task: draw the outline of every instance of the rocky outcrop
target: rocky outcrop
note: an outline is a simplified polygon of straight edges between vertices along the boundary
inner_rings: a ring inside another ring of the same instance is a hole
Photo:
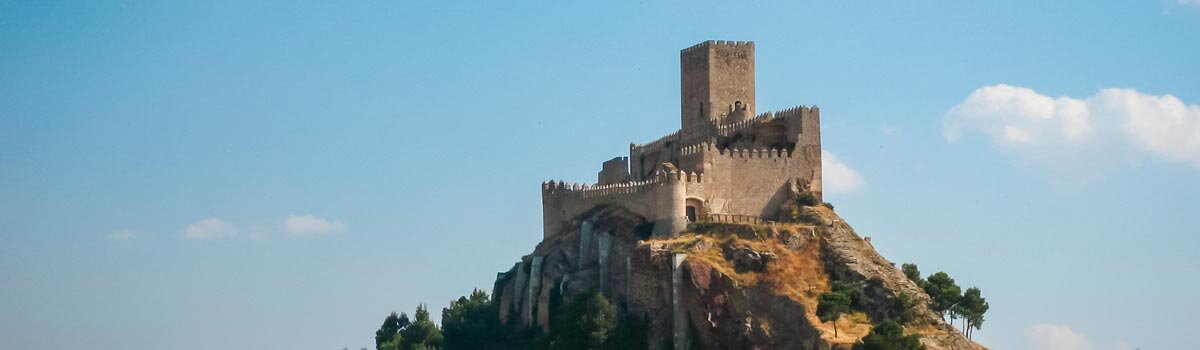
[[[867,286],[866,293],[872,296],[874,300],[889,302],[904,293],[918,301],[914,319],[909,326],[921,336],[921,342],[929,350],[954,349],[983,349],[985,348],[969,340],[954,328],[943,321],[940,316],[928,308],[929,298],[917,285],[906,277],[896,266],[881,255],[866,241],[856,234],[849,225],[834,214],[830,213],[833,223],[818,229],[824,242],[823,251],[825,256],[826,268],[832,278],[849,281],[859,282]],[[876,317],[887,317],[887,305],[877,302],[871,316]]]
[[[821,217],[812,224],[773,224],[757,225],[701,223],[691,225],[687,233],[668,239],[650,239],[651,227],[646,219],[618,207],[598,207],[578,217],[570,230],[545,241],[508,272],[500,274],[494,289],[501,306],[499,315],[504,322],[518,322],[525,311],[535,315],[530,326],[551,329],[552,300],[597,289],[619,304],[622,311],[645,318],[651,350],[694,343],[706,349],[847,349],[870,330],[870,320],[891,317],[893,301],[903,293],[919,301],[914,320],[905,329],[919,336],[928,349],[984,349],[961,335],[927,307],[928,297],[829,209],[822,207],[804,207],[804,211]],[[838,334],[835,338],[831,324],[821,322],[815,314],[817,296],[830,290],[831,279],[860,285],[872,301],[862,312],[844,317],[837,323]],[[686,256],[676,268],[671,261]],[[530,268],[537,259],[540,272]]]

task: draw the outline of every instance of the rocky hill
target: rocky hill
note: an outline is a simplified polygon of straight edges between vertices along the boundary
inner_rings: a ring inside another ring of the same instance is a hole
[[[556,300],[597,289],[621,306],[622,311],[645,319],[650,349],[848,349],[871,330],[872,321],[896,317],[896,302],[903,294],[914,301],[904,332],[918,336],[927,349],[984,349],[948,325],[927,306],[929,297],[830,209],[823,206],[801,208],[808,214],[803,223],[759,222],[742,218],[695,223],[683,234],[670,238],[651,238],[651,226],[646,219],[618,207],[599,207],[579,216],[571,230],[540,243],[535,250],[506,272],[498,274],[493,297],[499,302],[499,317],[503,323],[551,329]],[[837,337],[832,323],[821,322],[816,313],[819,295],[829,291],[834,282],[859,288],[865,297],[857,309],[837,321]]]

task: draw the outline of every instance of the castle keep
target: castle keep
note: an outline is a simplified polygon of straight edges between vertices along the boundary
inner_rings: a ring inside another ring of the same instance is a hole
[[[647,143],[630,145],[628,157],[617,157],[603,163],[596,184],[568,184],[561,181],[551,181],[542,184],[544,241],[578,225],[582,214],[598,206],[618,206],[642,216],[653,224],[652,233],[656,236],[669,236],[684,231],[689,223],[716,219],[753,220],[773,220],[779,217],[779,208],[789,197],[794,183],[804,183],[817,198],[821,199],[821,147],[819,108],[803,106],[755,115],[755,47],[753,42],[710,40],[682,50],[680,54],[680,130]]]

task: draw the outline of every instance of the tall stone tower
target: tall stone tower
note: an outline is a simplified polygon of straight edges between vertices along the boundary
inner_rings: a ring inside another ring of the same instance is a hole
[[[753,42],[729,41],[717,41],[709,40],[681,51],[681,133],[684,139],[690,139],[706,133],[714,120],[719,124],[729,123],[748,119],[754,116],[755,100],[755,59]]]

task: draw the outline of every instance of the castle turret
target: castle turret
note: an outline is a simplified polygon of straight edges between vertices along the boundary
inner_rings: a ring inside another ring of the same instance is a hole
[[[658,236],[672,236],[687,229],[688,220],[686,214],[686,173],[673,169],[669,171],[660,171],[658,175],[659,179],[659,186],[655,195],[657,211],[657,215],[653,235]]]
[[[616,157],[608,161],[607,161],[602,164],[602,169],[598,174],[597,178],[598,178],[597,184],[602,185],[618,183],[624,182],[630,180],[630,174],[628,164],[628,157]]]

